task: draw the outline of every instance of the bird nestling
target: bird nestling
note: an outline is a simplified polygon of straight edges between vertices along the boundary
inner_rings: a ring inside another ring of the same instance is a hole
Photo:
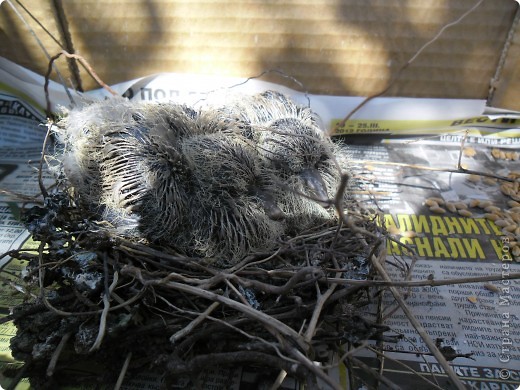
[[[221,264],[235,263],[249,253],[270,249],[285,235],[292,235],[336,218],[329,202],[335,196],[341,175],[334,159],[338,149],[319,127],[317,117],[310,108],[298,105],[281,93],[268,91],[261,94],[240,98],[222,107],[208,107],[197,109],[174,103],[136,103],[120,98],[90,104],[82,108],[69,110],[54,130],[63,149],[56,157],[60,163],[60,174],[68,180],[79,205],[110,224],[113,233],[162,245],[172,246],[188,255],[215,258]]]

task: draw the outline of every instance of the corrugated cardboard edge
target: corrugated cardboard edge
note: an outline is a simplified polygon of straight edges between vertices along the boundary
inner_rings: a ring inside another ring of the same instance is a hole
[[[488,97],[488,105],[499,108],[520,111],[520,4],[517,9],[514,21],[507,39],[504,45],[503,54],[503,58],[498,64],[495,76],[492,80],[490,88],[490,93]]]
[[[380,92],[403,64],[446,23],[451,22],[476,3],[469,0],[453,0],[440,4],[423,1],[414,3],[404,2],[395,3],[287,0],[279,3],[224,1],[200,2],[172,1],[167,3],[155,0],[144,3],[115,0],[101,3],[91,0],[76,3],[59,0],[24,0],[24,7],[56,37],[57,43],[24,10],[20,11],[51,56],[64,49],[83,55],[108,85],[160,72],[194,73],[212,75],[250,77],[269,69],[278,69],[302,82],[308,92],[327,95],[364,96]],[[407,69],[386,96],[488,99],[493,106],[520,110],[519,51],[520,28],[512,23],[518,4],[512,0],[497,0],[484,2],[458,25],[450,28]],[[0,8],[0,33],[5,36],[6,45],[0,45],[0,55],[43,75],[47,71],[48,61],[29,30],[9,8],[6,0]],[[82,68],[60,59],[57,63],[67,85],[92,90],[99,87]],[[292,82],[276,76],[269,75],[262,79],[296,87]],[[507,51],[503,50],[509,36],[512,42]],[[22,3],[9,2],[20,8]],[[54,73],[52,79],[59,81]]]
[[[219,76],[251,77],[270,69],[277,69],[300,81],[308,92],[315,94],[350,96],[364,96],[380,92],[404,64],[445,25],[456,20],[476,4],[475,0],[450,0],[440,3],[422,1],[406,2],[303,0],[286,0],[282,2],[234,1],[189,2],[181,0],[166,2],[152,0],[146,3],[115,0],[105,3],[92,0],[85,0],[80,3],[62,2],[77,52],[87,58],[104,81],[110,83],[120,82],[146,75],[164,72],[189,73]],[[409,66],[386,96],[485,99],[513,18],[516,4],[511,0],[497,0],[483,2],[458,24],[449,28]],[[269,74],[264,80],[295,86],[286,80]],[[83,80],[86,89],[96,87],[85,74]]]

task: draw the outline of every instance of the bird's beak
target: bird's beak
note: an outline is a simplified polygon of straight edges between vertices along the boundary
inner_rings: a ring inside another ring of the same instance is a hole
[[[315,197],[320,204],[325,207],[329,206],[329,199],[325,183],[320,173],[317,169],[312,168],[308,168],[301,172],[300,176],[307,187],[310,191],[309,195]]]

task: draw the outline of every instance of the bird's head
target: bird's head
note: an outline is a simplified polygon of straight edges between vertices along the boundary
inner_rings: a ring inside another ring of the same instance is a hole
[[[333,144],[318,127],[306,125],[296,118],[286,118],[273,121],[269,127],[264,131],[259,144],[259,151],[271,165],[287,176],[297,176],[303,184],[309,195],[326,204],[328,199],[327,187],[323,178],[323,172],[329,169],[333,155]]]

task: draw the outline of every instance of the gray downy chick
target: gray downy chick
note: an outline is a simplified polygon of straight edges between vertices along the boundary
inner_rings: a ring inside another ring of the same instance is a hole
[[[244,135],[253,142],[265,165],[276,171],[279,179],[278,202],[295,229],[305,228],[334,217],[332,208],[325,209],[330,199],[334,198],[340,179],[340,173],[334,160],[339,149],[319,127],[319,117],[308,107],[299,105],[281,93],[274,91],[267,91],[250,97],[242,97],[233,105],[222,109],[225,114],[237,121]]]
[[[116,232],[130,236],[142,235],[152,241],[160,241],[183,223],[184,210],[187,206],[185,184],[190,171],[177,147],[180,138],[189,137],[196,126],[191,125],[197,118],[196,112],[182,105],[136,104],[117,97],[108,101],[91,104],[80,110],[74,110],[59,124],[58,137],[63,143],[62,169],[75,191],[80,203],[113,225]]]
[[[253,251],[270,249],[284,233],[285,227],[284,215],[272,194],[276,188],[273,180],[275,173],[262,165],[255,149],[241,136],[233,132],[223,132],[201,135],[183,141],[183,153],[194,170],[193,178],[195,188],[193,205],[189,209],[190,219],[193,223],[192,233],[194,240],[193,246],[198,252],[220,257],[225,263],[227,258],[236,260]]]
[[[65,146],[61,157],[62,171],[69,180],[80,202],[110,224],[115,232],[127,236],[147,239],[152,242],[173,246],[186,253],[207,257],[218,256],[223,264],[236,261],[251,251],[270,248],[285,231],[284,215],[272,194],[274,173],[262,165],[256,149],[232,127],[232,121],[226,124],[215,117],[214,112],[197,112],[185,106],[170,104],[148,104],[130,103],[122,99],[115,99],[105,102],[96,103],[79,110],[73,110],[61,122],[57,134]]]
[[[99,204],[99,199],[101,195],[101,179],[100,164],[103,152],[101,146],[103,138],[106,133],[115,129],[124,128],[134,123],[133,112],[134,108],[132,104],[125,99],[115,98],[102,103],[87,104],[82,108],[65,112],[65,116],[61,119],[57,126],[53,127],[54,133],[62,148],[57,155],[56,158],[60,164],[61,172],[71,184],[80,203],[84,205],[92,205]]]

